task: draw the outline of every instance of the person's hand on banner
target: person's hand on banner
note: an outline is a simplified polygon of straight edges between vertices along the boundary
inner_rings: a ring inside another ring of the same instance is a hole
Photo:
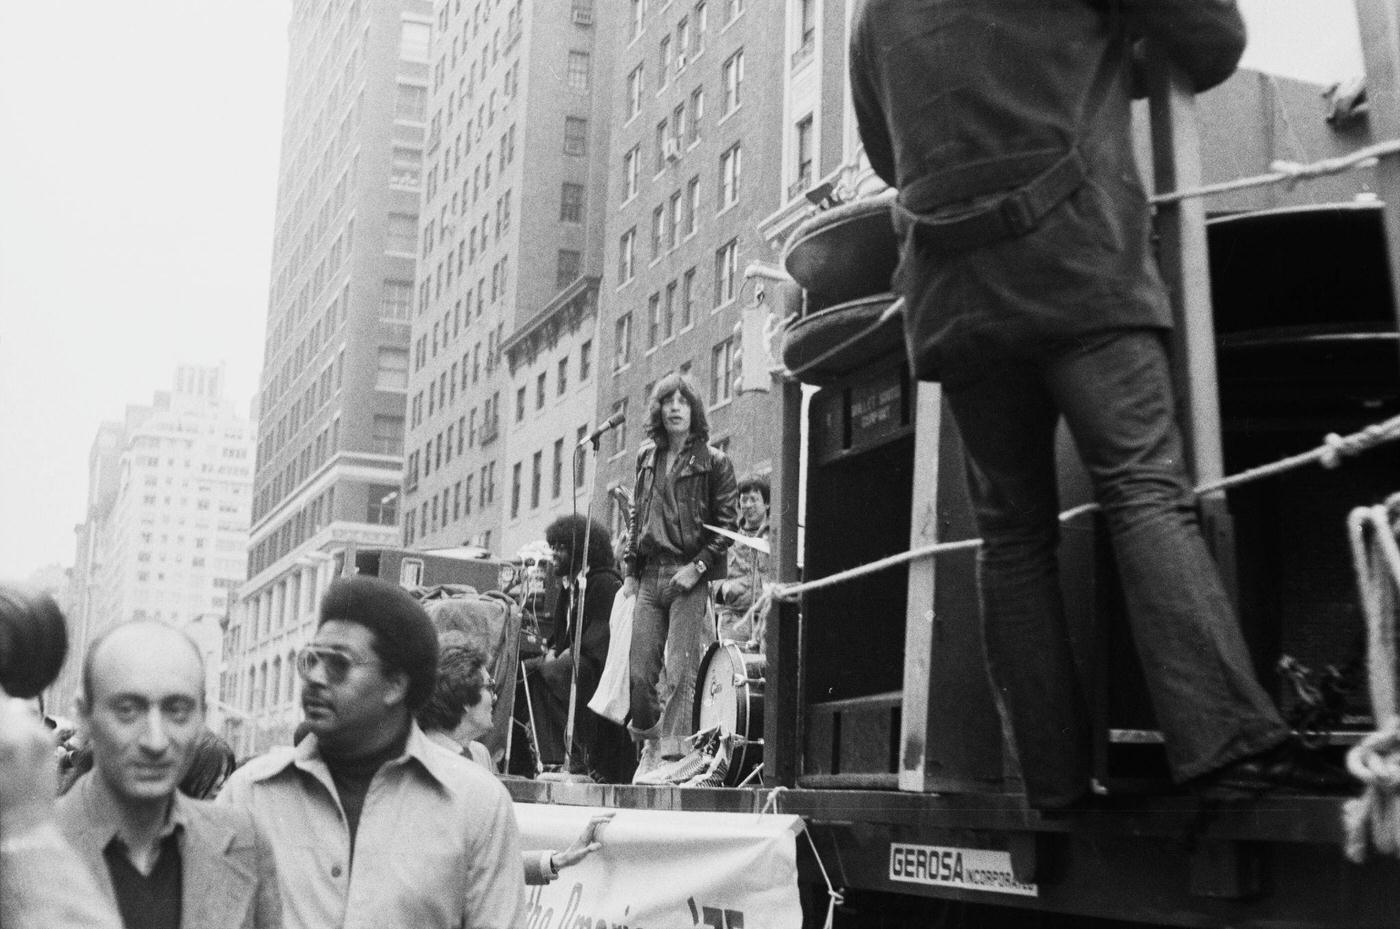
[[[599,828],[611,821],[614,814],[608,813],[593,816],[578,837],[568,849],[554,854],[551,860],[556,872],[575,864],[603,846],[597,835]]]

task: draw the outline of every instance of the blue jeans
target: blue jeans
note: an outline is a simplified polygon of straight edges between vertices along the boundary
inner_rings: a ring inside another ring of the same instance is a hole
[[[1029,802],[1038,807],[1062,805],[1086,792],[1091,757],[1088,715],[1074,670],[1058,576],[1058,500],[1053,438],[1062,415],[1087,469],[1107,523],[1125,595],[1128,616],[1174,777],[1180,782],[1280,743],[1289,731],[1254,676],[1248,651],[1217,571],[1200,534],[1177,426],[1163,333],[1152,329],[1108,333],[1052,356],[988,364],[987,376],[946,391],[964,443],[970,492],[983,541],[978,566],[984,637],[992,684],[1021,765]]]
[[[648,563],[642,570],[633,617],[633,630],[630,654],[630,724],[634,730],[650,730],[659,723],[662,755],[683,754],[684,738],[692,734],[696,677],[706,649],[714,640],[714,631],[706,613],[708,586],[702,578],[689,592],[680,592],[670,581],[684,565]]]

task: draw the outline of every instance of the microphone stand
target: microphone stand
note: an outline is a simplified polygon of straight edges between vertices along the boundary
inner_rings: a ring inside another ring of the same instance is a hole
[[[568,615],[573,623],[571,678],[568,712],[565,733],[565,749],[563,769],[566,775],[571,772],[578,698],[578,676],[580,667],[583,614],[586,606],[592,521],[591,514],[593,501],[590,497],[587,509],[582,551],[575,548],[574,559],[583,562],[572,590]],[[591,446],[596,458],[601,438],[601,432],[585,444]],[[575,457],[583,456],[585,447],[581,445],[575,448]]]

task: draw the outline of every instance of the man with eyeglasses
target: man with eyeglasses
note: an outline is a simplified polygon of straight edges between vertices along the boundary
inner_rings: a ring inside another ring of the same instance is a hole
[[[294,747],[281,747],[248,763],[230,778],[218,800],[249,809],[272,838],[281,872],[286,926],[303,929],[348,925],[478,929],[511,929],[524,923],[524,894],[519,833],[509,795],[489,771],[430,741],[412,718],[432,694],[438,657],[437,634],[422,607],[402,588],[373,577],[356,577],[333,582],[323,599],[315,639],[297,656],[308,735]]]
[[[128,929],[204,929],[208,927],[272,928],[282,924],[273,850],[246,811],[219,808],[181,795],[176,788],[188,770],[196,740],[203,730],[205,673],[199,648],[182,632],[157,622],[137,621],[113,627],[93,641],[84,658],[79,713],[93,756],[93,767],[58,802],[55,815],[60,828]]]

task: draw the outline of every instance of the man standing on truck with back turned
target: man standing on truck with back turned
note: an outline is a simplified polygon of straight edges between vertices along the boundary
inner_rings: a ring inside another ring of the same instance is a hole
[[[905,342],[916,377],[940,381],[964,442],[969,488],[983,542],[977,565],[990,678],[1020,763],[1030,806],[1046,810],[1073,806],[1090,791],[1090,736],[1087,710],[1076,679],[1057,574],[1058,510],[1054,448],[1055,423],[1063,415],[1089,473],[1111,535],[1133,632],[1175,779],[1214,794],[1325,786],[1332,778],[1302,766],[1288,728],[1255,678],[1236,618],[1199,530],[1174,412],[1166,349],[1171,310],[1149,246],[1150,213],[1133,156],[1130,107],[1136,38],[1149,39],[1203,92],[1231,76],[1245,45],[1244,24],[1233,0],[861,0],[853,19],[850,66],[856,114],[871,166],[900,193],[893,210],[902,250],[894,285],[905,301]]]

